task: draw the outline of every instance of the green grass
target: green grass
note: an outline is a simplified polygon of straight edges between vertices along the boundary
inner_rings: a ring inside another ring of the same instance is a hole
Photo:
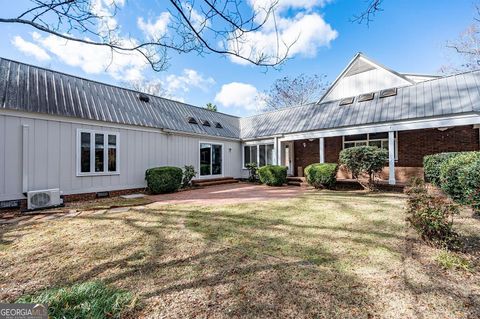
[[[468,260],[464,258],[453,252],[447,250],[443,250],[438,253],[435,259],[442,268],[449,270],[457,270],[472,271],[472,266]]]
[[[19,298],[16,302],[23,303],[38,303],[48,305],[49,315],[50,318],[66,319],[83,318],[97,319],[110,318],[120,318],[122,314],[133,308],[135,301],[131,293],[108,287],[104,284],[100,282],[85,282],[85,283],[74,285],[70,287],[46,290],[36,295],[29,295]]]

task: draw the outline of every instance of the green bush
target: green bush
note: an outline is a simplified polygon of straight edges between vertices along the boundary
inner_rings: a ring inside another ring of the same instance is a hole
[[[360,146],[358,147],[353,147],[345,149],[340,152],[340,164],[343,164],[361,184],[366,189],[374,189],[374,176],[382,170],[388,164],[388,151],[374,146]],[[367,174],[369,178],[367,185],[362,184],[358,177],[362,174]]]
[[[258,175],[261,182],[269,186],[281,186],[286,183],[287,179],[287,167],[283,166],[271,165],[267,165],[262,167],[258,168]]]
[[[256,163],[248,163],[244,166],[248,169],[249,173],[249,179],[248,177],[249,182],[255,183],[257,181],[258,177],[258,167]]]
[[[131,293],[124,291],[108,287],[104,284],[100,282],[86,282],[65,288],[50,289],[44,291],[37,295],[31,295],[23,296],[16,301],[19,303],[38,303],[48,305],[49,318],[90,318],[94,319],[113,318],[120,318],[125,312],[134,308],[135,300]]]
[[[480,159],[476,159],[476,160],[465,166],[459,171],[458,178],[459,182],[463,189],[464,194],[463,196],[465,204],[471,205],[475,212],[480,213]]]
[[[453,216],[459,213],[459,209],[457,205],[440,195],[429,194],[428,190],[421,179],[416,178],[412,180],[411,184],[405,191],[408,196],[407,205],[407,222],[421,235],[422,239],[444,248],[456,248],[458,244],[458,235],[453,229]]]
[[[442,153],[430,155],[425,156],[423,160],[424,172],[426,181],[427,181],[437,186],[440,186],[440,168],[443,163],[458,155],[463,153],[457,153],[451,152],[453,153]]]
[[[195,170],[194,166],[190,165],[186,165],[185,167],[184,165],[182,184],[182,188],[186,188],[190,186],[191,184],[192,179],[196,176],[197,172]]]
[[[309,165],[305,169],[305,174],[308,184],[316,188],[326,188],[330,189],[333,188],[336,182],[336,177],[338,169],[338,164],[334,163],[317,163]]]
[[[460,175],[463,169],[464,169],[472,163],[480,159],[480,152],[469,152],[467,153],[462,153],[458,155],[454,156],[440,165],[440,184],[442,189],[455,200],[461,203],[466,203],[466,194],[467,188],[460,179]],[[466,182],[466,178],[464,181]]]
[[[145,176],[147,183],[148,188],[152,194],[156,194],[169,193],[177,191],[180,187],[182,183],[183,173],[181,168],[175,167],[169,167],[162,167],[152,168],[147,170]]]

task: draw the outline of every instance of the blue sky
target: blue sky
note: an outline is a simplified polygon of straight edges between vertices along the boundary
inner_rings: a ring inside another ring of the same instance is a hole
[[[0,24],[0,56],[49,68],[104,82],[121,85],[129,78],[141,78],[145,81],[160,81],[168,91],[169,96],[199,106],[212,102],[218,105],[220,111],[242,116],[256,112],[255,94],[268,89],[275,79],[288,75],[295,76],[301,73],[312,74],[326,74],[329,81],[333,81],[354,55],[360,51],[377,61],[399,72],[422,73],[438,73],[439,68],[454,59],[453,53],[445,47],[446,41],[455,39],[471,23],[474,15],[474,2],[470,0],[451,1],[447,0],[385,0],[383,10],[369,26],[349,22],[352,16],[364,8],[366,1],[356,0],[296,0],[297,8],[291,11],[287,6],[293,0],[279,0],[285,2],[286,9],[279,13],[286,24],[285,28],[295,28],[300,19],[296,15],[316,17],[317,20],[301,20],[305,23],[312,21],[316,23],[301,26],[303,36],[302,45],[295,50],[295,54],[278,70],[269,69],[266,73],[264,68],[236,63],[230,59],[213,54],[203,56],[171,53],[170,67],[165,71],[157,73],[142,65],[138,59],[120,58],[114,67],[107,70],[101,66],[105,59],[93,48],[66,47],[63,43],[25,26]],[[153,1],[127,0],[116,19],[123,33],[137,34],[161,28],[161,17],[166,11],[159,0]],[[25,6],[29,2],[24,1],[3,1],[1,17],[20,11],[20,6]],[[143,20],[143,30],[138,20]],[[310,8],[314,2],[320,5]]]

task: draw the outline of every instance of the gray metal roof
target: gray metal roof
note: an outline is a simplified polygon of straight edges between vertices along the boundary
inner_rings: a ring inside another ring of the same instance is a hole
[[[149,95],[149,103],[138,100],[139,92],[93,81],[5,59],[0,58],[0,108],[93,120],[146,127],[174,130],[184,132],[231,138],[239,138],[239,118],[234,116],[212,111],[167,99]],[[188,117],[194,117],[199,124],[190,124],[186,121]],[[211,127],[203,126],[199,120],[206,120],[212,123]],[[221,123],[224,128],[215,128],[215,122]]]
[[[472,113],[480,113],[480,71],[474,71],[427,81],[409,86],[398,88],[397,95],[392,97],[380,98],[378,92],[372,101],[359,102],[356,96],[354,104],[339,106],[339,101],[331,101],[319,104],[317,103],[275,111],[240,119],[241,138],[245,139],[270,136],[282,134],[371,124],[378,123]]]

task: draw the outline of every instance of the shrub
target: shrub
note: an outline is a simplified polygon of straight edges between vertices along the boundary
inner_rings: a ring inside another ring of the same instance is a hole
[[[448,270],[452,269],[457,270],[472,271],[472,266],[468,260],[464,258],[453,252],[451,252],[447,250],[443,250],[439,253],[438,253],[435,259],[441,267]]]
[[[344,149],[340,153],[340,163],[346,166],[346,167],[365,189],[374,189],[374,176],[382,170],[386,165],[388,161],[388,152],[387,150],[372,146],[361,146]],[[366,185],[362,184],[358,177],[362,174],[368,174],[368,184]]]
[[[273,165],[266,165],[258,169],[258,173],[260,181],[265,184],[269,186],[281,186],[286,183],[287,179],[287,167],[283,166]]]
[[[409,186],[405,191],[408,196],[407,205],[407,221],[421,236],[425,240],[439,246],[446,248],[454,248],[458,243],[458,235],[453,229],[453,216],[459,213],[459,209],[457,205],[440,195],[433,195],[429,193],[423,181],[418,178],[414,178]]]
[[[23,296],[16,302],[23,303],[38,303],[48,305],[49,317],[54,318],[90,318],[94,319],[111,318],[119,318],[127,311],[133,309],[135,301],[131,293],[124,291],[108,287],[104,284],[100,282],[87,282],[64,288],[50,289],[44,291],[37,295],[31,295]]]
[[[440,186],[440,168],[443,163],[462,153],[457,153],[451,152],[453,153],[442,153],[430,155],[425,156],[423,160],[424,172],[426,181],[427,181],[437,186]]]
[[[158,167],[156,168],[152,168],[147,170],[145,176],[147,183],[148,188],[152,194],[156,194],[169,193],[177,191],[180,187],[182,182],[183,173],[181,168],[175,167]]]
[[[336,181],[336,176],[338,169],[338,165],[335,163],[318,163],[309,165],[305,169],[305,174],[308,184],[316,188],[331,188],[335,185]]]
[[[480,158],[480,152],[467,152],[469,153],[464,153],[454,156],[440,165],[440,183],[442,189],[455,200],[461,203],[465,203],[466,197],[466,186],[461,183],[460,176],[461,171],[466,167],[472,163]]]
[[[196,176],[197,172],[195,171],[194,166],[190,165],[185,165],[184,167],[183,173],[182,188],[190,187],[192,179]]]
[[[464,195],[463,195],[465,203],[472,206],[476,213],[480,213],[480,159],[476,159],[476,160],[465,166],[461,169],[458,175],[459,182],[463,189]]]
[[[256,182],[258,178],[258,168],[256,163],[249,163],[245,165],[246,167],[249,171],[249,176],[248,180],[251,182]]]

